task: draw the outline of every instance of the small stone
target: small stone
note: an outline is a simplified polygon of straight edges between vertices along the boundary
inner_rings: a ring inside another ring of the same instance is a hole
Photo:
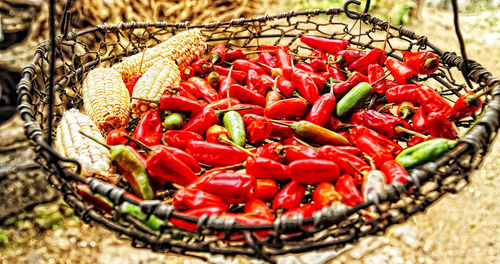
[[[420,241],[419,234],[418,236],[417,230],[414,226],[407,224],[403,225],[401,225],[394,228],[393,232],[394,236],[398,238],[404,243],[413,249],[415,249],[419,247]]]

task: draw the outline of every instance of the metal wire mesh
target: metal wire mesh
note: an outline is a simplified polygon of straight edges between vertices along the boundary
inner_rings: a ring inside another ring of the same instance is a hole
[[[213,216],[198,219],[185,216],[174,210],[173,206],[157,201],[138,202],[125,196],[122,188],[108,185],[91,178],[85,179],[63,166],[70,161],[58,155],[43,139],[47,132],[48,120],[49,41],[38,47],[32,62],[24,69],[23,78],[18,86],[19,100],[18,109],[25,121],[26,133],[36,144],[37,161],[51,173],[50,180],[64,195],[65,201],[75,209],[75,213],[86,222],[96,222],[118,233],[122,238],[130,239],[135,247],[149,248],[155,251],[188,254],[195,252],[209,252],[214,254],[235,255],[240,254],[261,258],[272,262],[275,255],[304,252],[325,247],[341,247],[364,236],[384,232],[388,226],[405,221],[410,216],[421,211],[445,194],[459,191],[469,180],[470,172],[479,165],[499,127],[500,105],[500,88],[498,80],[473,60],[467,64],[468,78],[474,82],[473,90],[478,91],[496,85],[481,112],[482,116],[455,123],[464,131],[476,119],[478,124],[463,138],[459,147],[438,161],[411,171],[411,180],[407,183],[390,185],[374,199],[353,208],[341,207],[328,207],[316,213],[312,219],[292,218],[283,220],[277,219],[272,226],[246,226]],[[305,34],[344,39],[359,49],[369,49],[382,46],[388,23],[365,13],[350,11],[350,17],[345,17],[345,10],[333,8],[322,11],[289,12],[263,16],[252,19],[236,19],[226,22],[218,22],[192,26],[187,23],[170,24],[162,22],[154,23],[122,23],[115,25],[103,25],[80,32],[71,32],[65,38],[57,37],[56,60],[54,114],[53,126],[56,126],[64,110],[83,106],[79,90],[86,73],[93,68],[112,65],[123,57],[134,54],[188,28],[199,28],[209,44],[225,41],[229,48],[254,48],[262,44],[286,45],[299,54],[308,54],[310,49],[300,44],[299,37]],[[460,78],[458,69],[463,69],[463,59],[454,53],[444,52],[430,43],[425,36],[420,36],[405,28],[391,26],[386,51],[388,55],[397,58],[400,50],[430,50],[439,55],[441,64],[439,71],[423,79],[431,86],[435,88],[450,101],[456,100],[460,94],[470,90]],[[75,182],[86,182],[93,191],[107,197],[116,205],[112,217],[85,203],[73,190]],[[135,217],[121,212],[118,205],[124,201],[139,205],[147,216],[154,215],[166,221],[160,231],[153,231]],[[197,232],[182,231],[169,225],[168,220],[174,217],[198,224]],[[105,37],[97,49],[91,49],[84,42],[85,37],[98,32]],[[368,219],[359,210],[374,206],[379,217]]]

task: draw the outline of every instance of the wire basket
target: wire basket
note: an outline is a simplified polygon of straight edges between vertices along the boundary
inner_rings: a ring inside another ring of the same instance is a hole
[[[498,130],[500,118],[500,81],[471,59],[465,66],[463,59],[452,52],[446,52],[431,44],[426,38],[402,27],[390,26],[386,52],[388,56],[397,58],[400,50],[429,50],[440,56],[440,66],[437,72],[422,80],[438,90],[440,94],[452,102],[465,92],[492,89],[479,115],[456,123],[462,131],[472,127],[461,140],[459,146],[439,160],[411,170],[409,182],[389,185],[373,199],[354,207],[325,207],[311,218],[276,219],[274,224],[259,226],[243,225],[214,216],[193,218],[181,214],[171,206],[158,200],[138,202],[125,195],[125,189],[104,183],[94,178],[84,178],[64,168],[65,162],[79,163],[59,156],[46,140],[47,135],[58,123],[65,109],[82,107],[82,100],[78,92],[86,73],[95,67],[108,66],[127,56],[131,55],[156,44],[175,34],[190,28],[199,28],[209,44],[225,41],[229,48],[255,48],[260,44],[287,45],[297,54],[309,54],[310,48],[301,45],[299,38],[305,34],[349,40],[352,46],[362,49],[381,47],[389,23],[367,14],[348,10],[347,6],[343,9],[336,8],[299,12],[292,11],[273,15],[266,15],[251,19],[236,19],[226,22],[217,22],[200,25],[191,25],[187,22],[174,24],[165,23],[133,22],[114,25],[102,25],[79,32],[71,32],[57,38],[55,49],[54,98],[52,108],[49,102],[49,53],[50,42],[46,41],[38,47],[32,62],[23,70],[23,77],[18,86],[18,110],[25,122],[26,133],[36,144],[36,159],[50,174],[49,179],[62,193],[66,202],[74,208],[76,214],[87,223],[98,223],[116,232],[122,238],[131,240],[134,247],[147,248],[159,252],[171,252],[188,255],[198,252],[208,252],[213,254],[234,255],[241,254],[274,262],[274,256],[290,253],[300,253],[326,247],[340,248],[366,235],[383,233],[388,226],[403,222],[415,213],[424,211],[428,206],[445,194],[456,192],[468,183],[471,171],[479,166]],[[84,202],[74,190],[74,185],[81,182],[88,184],[93,192],[105,196],[115,204],[112,215],[106,214]],[[138,205],[147,217],[154,215],[166,221],[159,231],[153,231],[143,224],[139,218],[122,213],[118,205],[125,201]],[[182,231],[167,224],[173,217],[197,224],[196,232]],[[105,36],[98,49],[90,49],[82,39],[98,32]],[[359,210],[374,206],[379,217],[367,218]],[[464,73],[465,79],[459,82],[460,70]],[[310,195],[305,195],[304,203],[311,199]]]

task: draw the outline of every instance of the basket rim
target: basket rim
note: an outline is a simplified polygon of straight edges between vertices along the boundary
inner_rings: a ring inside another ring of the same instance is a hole
[[[345,217],[372,205],[389,199],[405,192],[412,186],[418,187],[432,174],[440,167],[448,163],[452,156],[471,151],[477,154],[492,139],[483,137],[486,131],[487,136],[497,131],[499,127],[498,121],[491,118],[500,115],[500,81],[476,62],[469,60],[468,67],[468,77],[477,83],[483,82],[487,87],[494,87],[491,92],[492,99],[484,110],[490,114],[477,118],[477,125],[468,132],[461,141],[459,146],[436,162],[427,164],[418,168],[411,170],[409,181],[405,184],[396,183],[386,186],[384,193],[360,205],[340,211],[329,212],[330,208],[326,207],[313,217],[299,219],[303,225],[316,224],[323,221],[322,214],[329,213],[329,219],[341,220]],[[265,22],[280,19],[289,19],[297,16],[338,15],[346,11],[339,8],[330,8],[325,10],[316,9],[299,12],[291,11],[270,15],[265,15],[252,18],[240,18],[222,22],[213,22],[197,25],[190,25],[188,20],[180,23],[154,22],[121,22],[117,24],[103,24],[76,32],[73,30],[65,36],[59,34],[56,39],[56,46],[67,40],[75,40],[80,36],[97,31],[110,32],[128,29],[151,27],[176,30],[195,28],[216,28],[221,25],[238,26],[256,22]],[[26,133],[29,138],[39,145],[39,150],[47,161],[54,159],[80,164],[76,161],[65,158],[58,154],[52,147],[47,144],[42,132],[31,113],[31,96],[29,92],[36,70],[36,64],[48,49],[51,41],[45,40],[37,48],[33,59],[23,70],[21,79],[17,87],[18,97],[18,111],[23,119]],[[430,43],[425,36],[420,36],[405,27],[390,25],[391,29],[398,31],[400,35],[419,41],[424,45],[434,49],[441,58],[445,64],[462,69],[463,59],[453,52],[445,52]],[[84,182],[98,190],[109,193],[110,187],[93,178],[84,178],[72,172],[63,169],[58,165],[50,164],[54,169],[76,181]],[[253,231],[260,230],[267,230],[282,226],[283,219],[277,218],[272,225],[244,225],[234,222],[229,228]],[[140,206],[143,210],[160,207],[156,200],[139,202],[126,196],[121,196],[116,192],[114,196],[116,202],[127,201]],[[389,23],[369,14],[350,10],[364,23],[386,28]],[[176,210],[164,209],[165,220],[175,218],[197,223],[199,218],[185,216]],[[204,222],[201,227],[213,230],[222,231],[227,230],[228,226],[218,229]],[[210,217],[214,221],[218,219]],[[155,215],[153,211],[147,210]],[[110,188],[114,191],[120,191]]]

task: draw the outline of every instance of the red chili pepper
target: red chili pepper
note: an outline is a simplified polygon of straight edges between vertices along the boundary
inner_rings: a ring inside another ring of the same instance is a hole
[[[385,91],[386,99],[388,103],[401,103],[405,102],[418,103],[418,96],[417,96],[419,88],[419,85],[411,84],[406,84],[402,85],[399,85],[389,88]]]
[[[256,49],[259,51],[269,51],[276,52],[276,50],[281,49],[285,51],[286,52],[290,50],[290,47],[288,46],[277,46],[265,45],[261,45]]]
[[[255,216],[242,214],[232,213],[224,213],[219,217],[223,219],[232,220],[241,224],[242,225],[269,225],[273,223],[273,221],[269,219],[266,219]],[[266,230],[261,231],[256,231],[255,234],[257,237],[263,239],[269,235],[270,231]],[[244,239],[240,233],[234,233],[230,236],[230,240],[233,241],[240,239]],[[225,233],[221,233],[218,238],[222,238],[226,237]]]
[[[453,109],[447,101],[437,93],[430,87],[425,85],[421,85],[417,93],[418,102],[424,109],[427,114],[434,112],[439,112],[443,114],[446,118],[450,117],[453,113]]]
[[[342,199],[341,198],[342,202],[348,206],[354,206],[359,204],[363,202],[363,198],[360,192],[357,188],[355,183],[354,178],[347,174],[342,174],[338,179],[335,185],[335,190],[341,195]]]
[[[294,65],[296,69],[305,70],[303,71],[310,72],[314,72],[314,70],[309,64],[303,63],[298,63]]]
[[[238,203],[245,202],[253,198],[253,194],[255,190],[256,184],[255,177],[244,173],[224,172],[222,173],[213,174],[207,179],[198,185],[197,187],[204,191],[211,193],[218,196],[222,198],[224,202],[229,203]]]
[[[283,208],[281,209],[288,210],[293,209],[299,207],[304,196],[306,190],[306,186],[297,182],[293,180],[281,189],[275,197],[273,201],[273,208],[274,213],[278,209]]]
[[[225,61],[229,62],[233,61],[237,59],[246,59],[247,55],[242,49],[234,49],[236,50],[231,50],[226,52]]]
[[[220,137],[221,135],[225,135],[228,138],[230,138],[230,136],[229,132],[226,128],[219,125],[213,125],[207,130],[206,135],[206,141],[212,143],[219,143]]]
[[[367,73],[368,66],[371,64],[377,64],[381,66],[386,62],[387,58],[387,57],[384,51],[380,49],[377,48],[372,50],[368,53],[362,57],[359,58],[353,62],[347,67],[351,71],[357,71],[361,73],[366,75]]]
[[[276,142],[272,142],[272,143],[265,144],[259,147],[255,150],[255,153],[261,158],[266,158],[281,162],[284,160],[285,153],[283,147],[280,143]]]
[[[426,133],[427,133],[428,130],[427,125],[427,115],[422,107],[421,107],[416,110],[414,115],[412,119],[412,123],[414,130],[419,132]]]
[[[285,161],[286,163],[290,163],[297,160],[310,159],[316,159],[318,156],[318,152],[313,149],[313,148],[305,146],[296,141],[295,139],[291,138],[286,138],[280,141],[284,145],[291,145],[296,146],[299,150],[295,148],[287,148],[285,151]]]
[[[329,39],[321,37],[303,35],[300,39],[303,43],[312,48],[321,50],[332,55],[336,55],[339,51],[344,50],[347,46],[348,48],[350,44],[348,41],[335,39]]]
[[[389,58],[386,62],[386,66],[388,70],[390,70],[392,75],[397,83],[400,84],[406,84],[409,82],[414,81],[418,81],[418,73],[408,66],[402,62],[398,60],[391,58]]]
[[[209,108],[216,110],[223,110],[228,109],[228,100],[227,98],[223,98],[206,105],[204,108],[204,109]],[[232,97],[230,98],[231,104],[231,105],[235,105],[240,104],[240,101],[237,99]]]
[[[126,145],[129,141],[127,138],[123,137],[122,133],[124,133],[128,135],[128,133],[126,130],[122,129],[113,129],[107,133],[106,140],[106,144],[110,146],[117,145]]]
[[[184,81],[179,84],[180,89],[181,89],[191,94],[194,98],[194,100],[198,99],[200,96],[200,91],[199,91],[197,86],[193,83],[192,82]]]
[[[265,116],[254,121],[247,126],[247,133],[248,141],[249,143],[253,143],[262,142],[269,137],[272,131],[272,126],[271,121],[267,118]]]
[[[285,78],[290,80],[293,71],[292,64],[293,57],[288,54],[284,49],[280,48],[279,47],[276,51],[276,56],[279,68],[281,68],[283,72],[283,75]]]
[[[386,136],[379,134],[379,133],[364,126],[357,126],[353,128],[352,128],[350,132],[350,136],[352,141],[355,141],[357,137],[363,136],[366,137],[370,138],[386,149],[390,151],[393,155],[398,155],[401,151],[402,153],[403,149],[400,145],[386,137]]]
[[[190,66],[186,66],[185,68],[180,70],[180,75],[182,80],[186,80],[194,76],[195,73],[192,67]]]
[[[410,126],[405,124],[405,121],[399,118],[392,115],[378,112],[374,110],[361,110],[356,112],[353,116],[358,117],[355,119],[362,119],[355,121],[352,119],[350,120],[352,124],[359,125],[363,125],[372,129],[390,138],[394,138],[398,136],[398,134],[396,131],[396,127],[401,126],[403,127]]]
[[[431,112],[427,117],[426,126],[427,124],[427,129],[428,129],[431,136],[442,138],[452,139],[456,139],[457,137],[455,130],[453,129],[451,121],[445,116],[442,113],[438,112]]]
[[[247,71],[247,77],[246,81],[247,87],[248,89],[253,91],[257,91],[257,90],[254,84],[254,80],[253,80],[258,74],[255,70],[251,69]]]
[[[283,219],[288,218],[299,217],[301,216],[305,218],[309,218],[313,216],[314,212],[318,211],[318,209],[316,205],[312,203],[307,203],[297,208],[291,209],[286,212],[282,214],[281,218]]]
[[[289,126],[279,124],[272,122],[272,128],[271,137],[287,138],[295,136],[295,133],[293,129]],[[290,123],[290,124],[294,123],[294,121],[290,121],[282,120],[282,122],[286,123]]]
[[[164,142],[169,145],[173,147],[185,150],[189,142],[194,141],[203,141],[203,137],[199,134],[194,132],[189,131],[175,130],[169,130],[164,133],[163,138]]]
[[[279,191],[277,183],[274,180],[270,179],[256,179],[256,187],[254,195],[254,198],[259,199],[263,201],[272,201],[278,192]]]
[[[272,68],[276,68],[278,67],[278,63],[270,52],[261,52],[258,58],[258,62],[268,66]],[[267,68],[265,68],[268,74],[272,74],[272,70],[271,69],[266,67]]]
[[[201,171],[201,169],[198,162],[194,157],[182,150],[175,147],[161,145],[162,147],[168,150],[177,158],[187,166],[194,172],[197,173]]]
[[[217,91],[206,81],[205,80],[198,77],[193,77],[188,80],[188,82],[194,83],[198,89],[201,98],[209,103],[215,101],[219,99]]]
[[[225,43],[223,42],[219,43],[217,43],[210,52],[210,60],[212,63],[213,64],[219,64],[225,61]]]
[[[192,88],[196,89],[196,87],[189,85],[176,85],[174,86],[167,86],[164,91],[162,95],[176,95],[184,97],[191,100],[197,100],[199,94],[197,90],[193,95],[193,93]]]
[[[238,104],[233,105],[233,106],[239,114],[243,116],[243,115],[250,114],[263,115],[264,113],[264,107],[252,104],[240,104],[242,103]],[[249,108],[247,109],[242,109],[244,108]],[[237,109],[241,109],[242,110],[237,110]]]
[[[326,206],[332,205],[331,204],[335,201],[340,201],[342,198],[340,194],[336,191],[333,184],[329,182],[323,182],[319,184],[318,184],[313,193],[313,200],[315,205],[320,209]]]
[[[129,95],[132,96],[133,92],[133,90],[137,82],[142,76],[143,75],[137,74],[133,74],[129,79],[125,80],[124,81],[125,85],[129,92]]]
[[[389,150],[386,149],[385,146],[381,145],[376,141],[371,138],[363,136],[356,138],[356,142],[355,145],[370,156],[371,157],[372,157],[374,161],[377,168],[381,168],[380,167],[385,161],[389,160],[394,159],[394,157]]]
[[[230,91],[230,95],[238,99],[242,102],[261,106],[265,106],[265,97],[261,94],[255,91],[249,89],[241,85],[237,84],[233,84],[229,86]]]
[[[318,92],[322,92],[324,90],[326,81],[327,81],[327,77],[322,76],[324,75],[328,75],[327,73],[321,74],[316,73],[312,72],[308,72],[298,69],[296,70],[298,71],[302,71],[308,75],[310,76],[317,88]]]
[[[227,210],[227,206],[222,200],[222,198],[207,192],[198,189],[185,188],[177,190],[174,194],[173,199],[173,203],[174,207],[178,210],[184,210],[200,208],[213,207],[223,208],[225,212]]]
[[[327,65],[328,59],[325,53],[322,51],[318,49],[316,49],[311,52],[310,56],[319,57],[319,58],[310,60],[310,65],[314,72],[322,72],[327,71]]]
[[[341,172],[346,174],[355,175],[356,171],[353,166],[357,168],[357,169],[361,169],[365,167],[369,167],[369,165],[362,159],[352,154],[342,150],[336,147],[328,145],[320,147],[318,154],[318,158],[323,159],[330,160],[336,163],[339,167]]]
[[[362,51],[358,50],[341,50],[336,54],[334,63],[338,64],[343,67],[347,67],[352,63],[358,59],[366,55],[366,53]]]
[[[92,193],[89,186],[85,184],[78,184],[75,189],[76,192],[82,197],[84,201],[88,202],[98,209],[103,211],[109,214],[111,214],[113,208],[111,203]]]
[[[438,69],[439,65],[439,57],[435,54],[431,52],[420,52],[400,51],[403,55],[403,59],[404,63],[420,74],[432,74]]]
[[[334,67],[328,67],[328,71],[329,75],[335,80],[344,81],[348,78],[346,78],[346,74],[342,72],[338,69]]]
[[[204,110],[200,112],[186,123],[181,130],[195,132],[199,134],[205,134],[206,130],[212,126],[213,125],[219,123],[219,119],[216,110],[214,110],[210,108],[205,108]]]
[[[193,156],[199,163],[207,165],[216,167],[220,167],[238,164],[246,160],[248,154],[234,147],[225,145],[211,143],[200,141],[191,141],[186,148],[186,152]]]
[[[149,155],[146,165],[148,172],[152,179],[156,180],[158,182],[164,182],[166,181],[178,184],[182,186],[186,185],[197,178],[197,177],[191,169],[191,168],[174,155],[174,153],[167,146],[163,145],[157,145],[152,147],[152,151]]]
[[[300,71],[296,71],[292,73],[291,79],[300,95],[302,95],[310,104],[314,104],[315,101],[319,98],[319,94],[318,89],[316,85],[310,75],[309,76],[306,72]]]
[[[356,156],[359,157],[363,157],[363,153],[359,148],[352,146],[336,146],[337,149],[341,150]]]
[[[234,61],[232,66],[234,70],[239,70],[248,73],[249,70],[255,70],[259,75],[262,74],[266,74],[266,70],[258,65],[248,61],[249,60],[238,59]]]
[[[335,163],[329,160],[323,159],[304,159],[291,162],[287,168],[287,175],[292,179],[300,183],[307,184],[317,184],[324,181],[334,181],[338,178],[340,174],[340,170],[339,166]]]
[[[266,95],[266,102],[265,107],[267,107],[276,102],[279,102],[281,99],[281,94],[279,92],[275,91],[269,91]]]
[[[208,206],[210,207],[205,207],[192,209],[182,212],[182,214],[187,216],[196,217],[198,218],[204,216],[219,215],[222,213],[227,211],[227,206],[223,207],[224,206]],[[197,228],[197,224],[175,218],[173,218],[169,220],[169,222],[176,227],[181,228],[185,230],[191,231],[195,231]]]
[[[154,110],[150,110],[142,117],[133,133],[132,137],[140,141],[149,146],[156,145],[160,143],[163,132],[162,121],[160,115]]]
[[[453,116],[456,120],[460,120],[464,118],[468,117],[476,113],[482,106],[482,102],[480,98],[473,92],[468,92],[468,93],[461,95],[458,100],[454,103],[453,108]]]
[[[193,69],[195,74],[203,75],[209,72],[211,68],[211,64],[209,61],[201,59],[200,59],[198,60],[197,60],[190,65]]]
[[[286,97],[292,97],[292,94],[297,91],[294,89],[296,88],[294,83],[290,81],[283,77],[279,77],[276,84],[277,89],[281,92],[280,93]]]
[[[388,89],[399,85],[399,84],[392,80],[386,79],[385,78],[386,84],[386,89]]]
[[[271,76],[267,75],[257,75],[259,76],[255,76],[251,81],[256,90],[257,91],[261,94],[265,95],[268,89],[273,87],[275,82],[273,78]]]
[[[279,162],[272,159],[267,158],[263,157],[253,157],[249,156],[246,161],[246,172],[251,175],[257,178],[268,178],[278,180],[285,180],[289,179],[286,171],[287,167]]]
[[[271,210],[269,208],[262,200],[258,199],[253,199],[245,203],[244,213],[248,215],[250,215],[270,220],[274,220],[274,217]]]
[[[391,160],[387,161],[382,165],[381,170],[384,174],[386,178],[386,182],[387,184],[391,184],[395,182],[405,183],[407,182],[409,178],[409,174],[401,164],[394,160]]]
[[[247,73],[245,71],[241,71],[233,69],[231,72],[231,78],[241,83],[242,82],[246,79],[246,77]],[[218,73],[222,76],[228,76],[230,71],[230,69],[221,67],[219,66],[214,66],[214,71]]]
[[[321,126],[325,125],[332,114],[335,108],[336,104],[336,100],[334,94],[328,93],[319,97],[319,98],[313,105],[306,119],[308,121],[317,125]]]
[[[397,112],[397,116],[404,120],[412,117],[415,111],[415,109],[414,105],[410,102],[402,102],[398,107]]]
[[[341,98],[356,85],[362,82],[368,82],[368,77],[365,75],[358,72],[354,72],[345,82],[337,83],[332,86],[333,92],[337,99]]]
[[[303,99],[295,98],[290,98],[288,99],[284,99],[274,103],[265,108],[264,112],[264,116],[268,118],[275,119],[279,119],[291,117],[302,116],[306,114],[308,109],[307,104]]]
[[[203,109],[204,105],[197,101],[179,95],[169,94],[163,94],[160,100],[159,109],[163,111],[190,111],[194,114],[198,113]]]
[[[385,72],[381,65],[376,64],[372,64],[370,65],[369,65],[367,70],[368,72],[368,79],[369,83],[373,83],[385,76]],[[379,95],[384,95],[386,88],[386,80],[384,79],[377,83],[372,87],[373,91]]]

